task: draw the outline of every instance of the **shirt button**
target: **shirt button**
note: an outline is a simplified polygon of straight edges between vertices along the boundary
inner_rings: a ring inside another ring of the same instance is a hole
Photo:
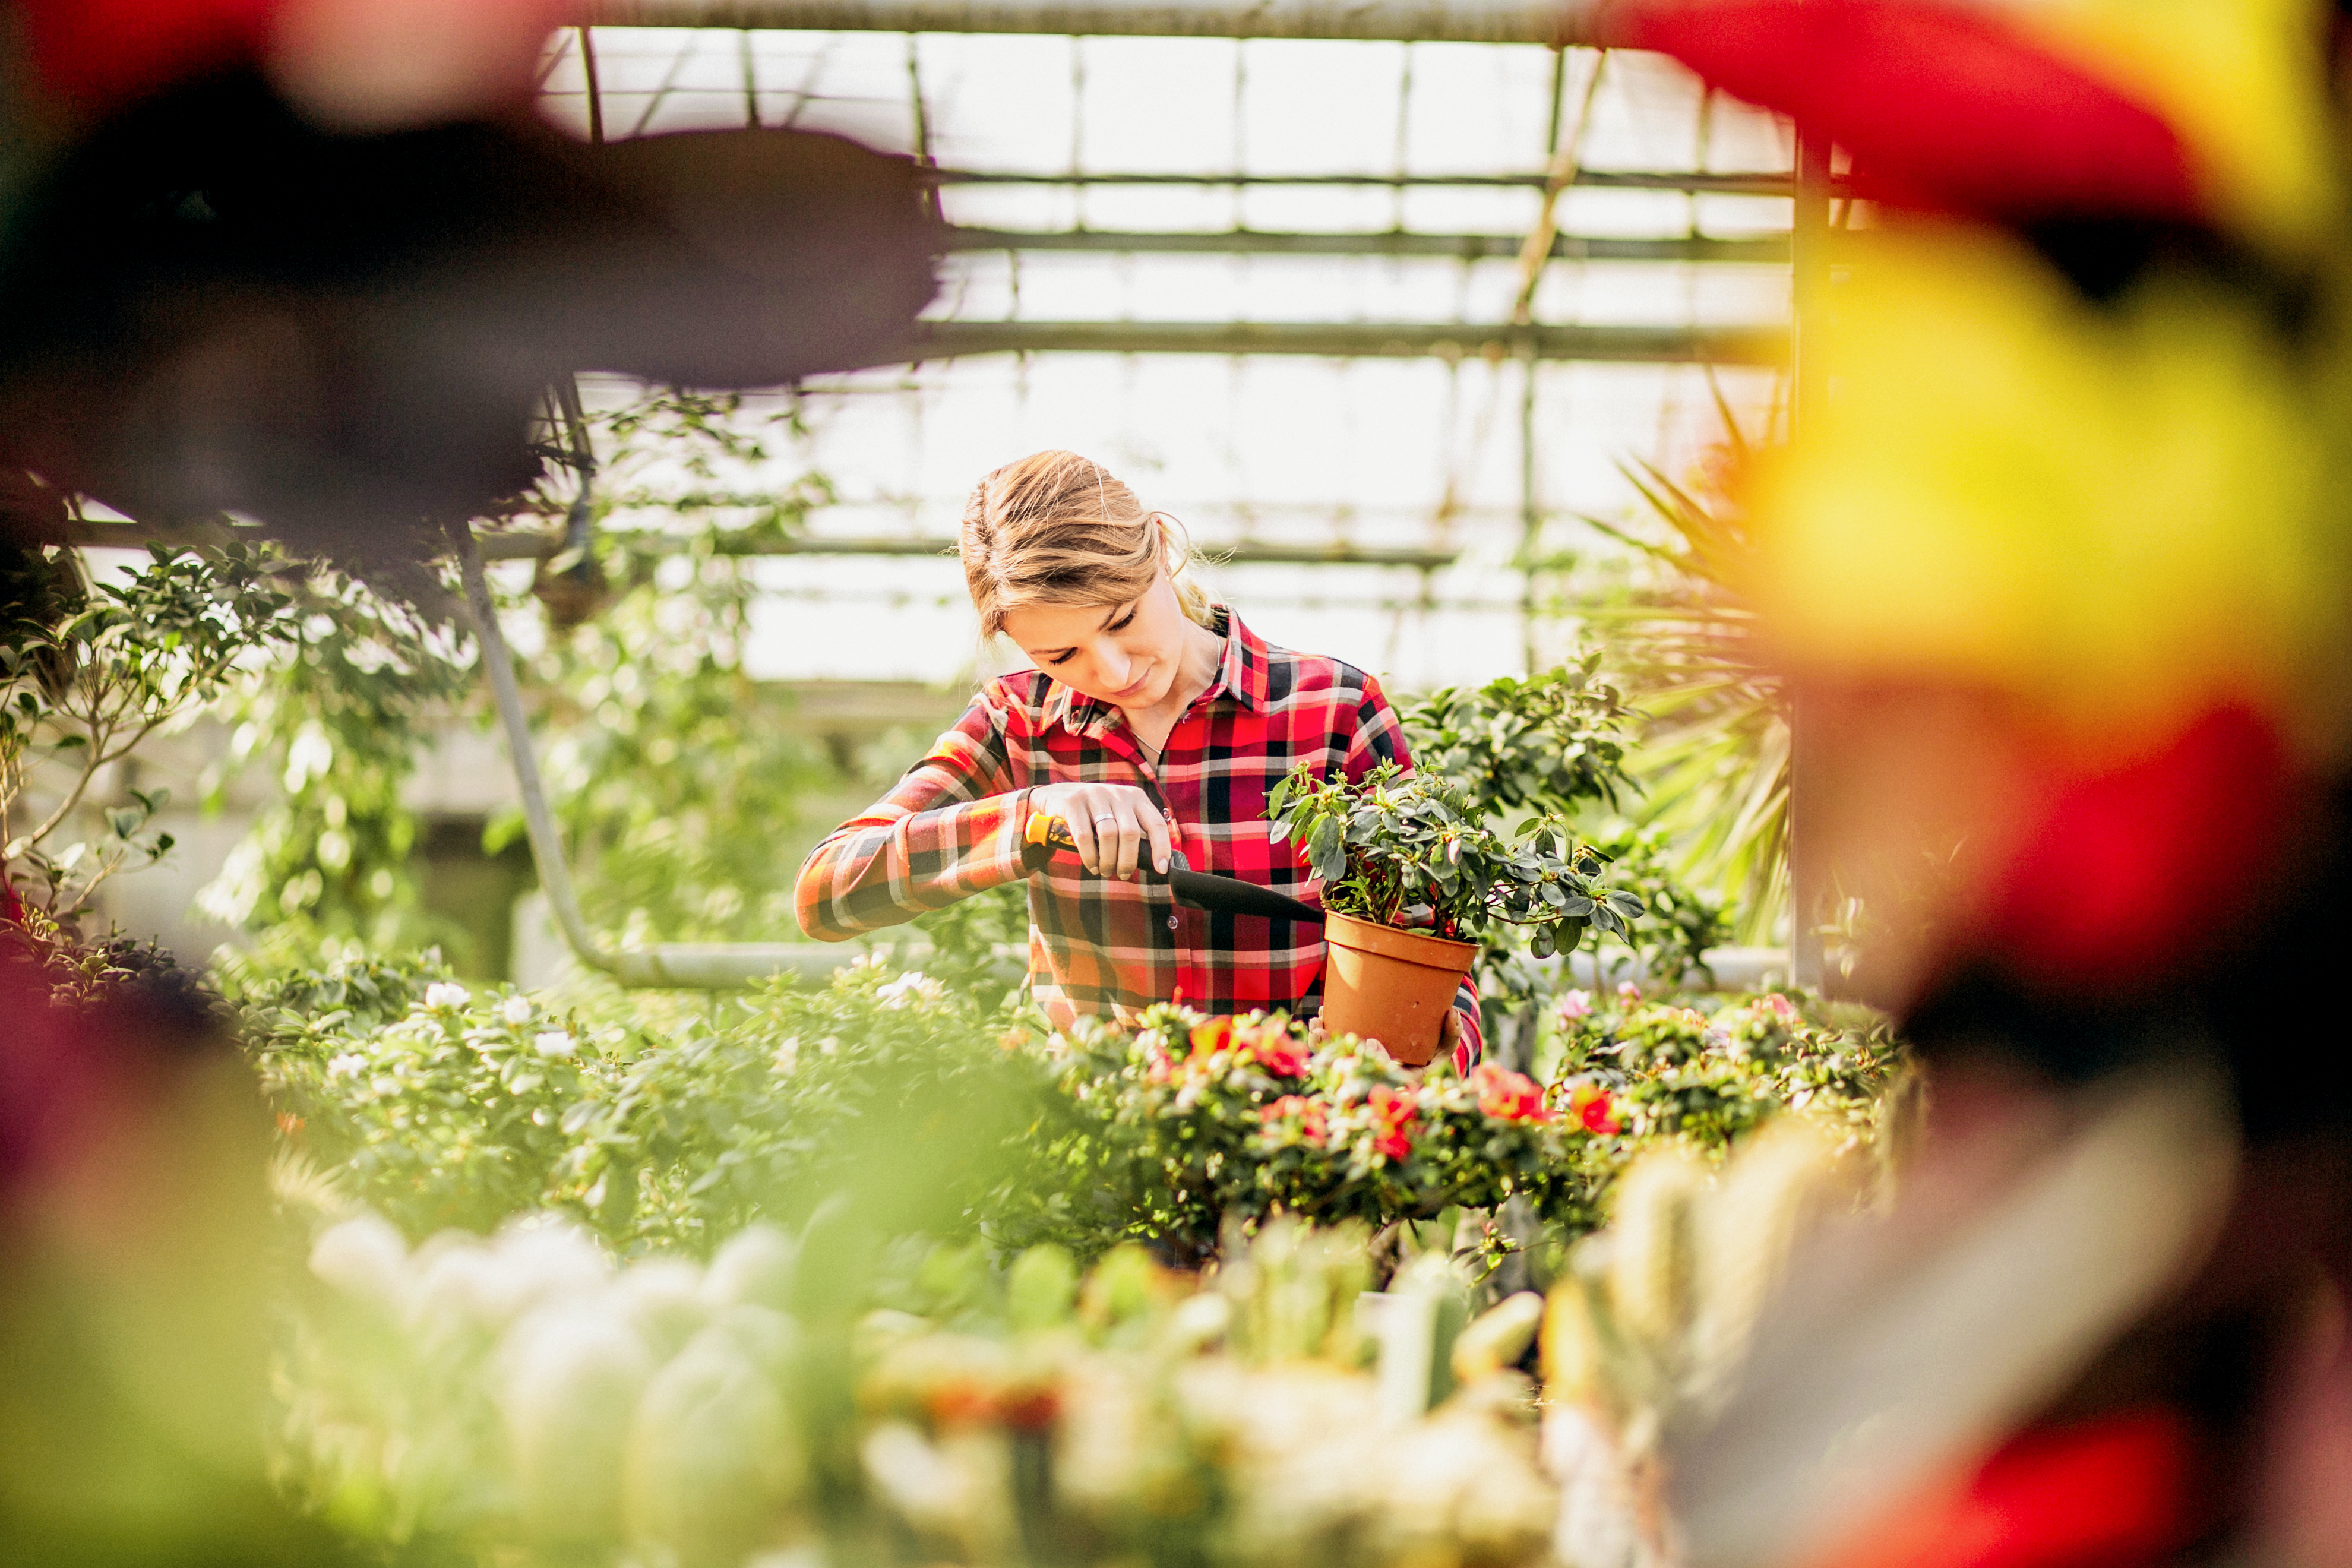
[[[1175,913],[1171,912],[1167,918],[1167,926],[1171,931],[1179,929],[1180,924],[1179,918]]]

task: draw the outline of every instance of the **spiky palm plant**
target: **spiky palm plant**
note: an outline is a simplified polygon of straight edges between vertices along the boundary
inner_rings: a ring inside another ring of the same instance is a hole
[[[1682,873],[1694,883],[1717,890],[1736,904],[1739,940],[1762,942],[1782,933],[1789,902],[1790,729],[1787,690],[1765,661],[1759,622],[1738,588],[1753,545],[1736,507],[1709,500],[1643,462],[1623,469],[1666,536],[1662,542],[1588,516],[1586,522],[1634,550],[1660,569],[1653,580],[1615,602],[1584,608],[1584,621],[1605,643],[1634,703],[1650,716],[1649,730],[1634,763],[1649,796],[1646,816],[1685,847]],[[1727,457],[1742,464],[1750,450],[1727,413]]]

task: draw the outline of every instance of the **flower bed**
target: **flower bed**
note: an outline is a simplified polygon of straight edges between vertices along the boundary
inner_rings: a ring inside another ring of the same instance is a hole
[[[1288,1214],[1322,1223],[1415,1220],[1522,1199],[1566,1237],[1592,1227],[1613,1174],[1643,1147],[1665,1139],[1718,1151],[1785,1105],[1811,1106],[1866,1136],[1894,1047],[1881,1037],[1815,1026],[1782,996],[1699,1011],[1672,1003],[1574,1001],[1557,1026],[1560,1080],[1548,1087],[1493,1066],[1413,1075],[1349,1038],[1314,1043],[1282,1016],[1216,1020],[1155,1007],[1130,1031],[1094,1026],[1059,1036],[1010,1010],[981,1007],[919,976],[861,966],[820,990],[776,988],[684,1017],[558,1009],[518,994],[474,994],[430,973],[373,965],[250,995],[244,1015],[291,1145],[415,1240],[451,1226],[488,1232],[510,1216],[546,1209],[571,1215],[616,1248],[699,1254],[761,1217],[795,1223],[834,1191],[852,1191],[898,1228],[985,1237],[1008,1248],[1050,1240],[1087,1258],[1126,1240],[1152,1241],[1177,1261],[1205,1258],[1226,1222]]]

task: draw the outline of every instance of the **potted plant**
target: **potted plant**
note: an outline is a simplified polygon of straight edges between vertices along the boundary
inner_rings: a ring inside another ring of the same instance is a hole
[[[1606,860],[1556,816],[1538,815],[1506,837],[1473,809],[1464,786],[1435,773],[1409,773],[1384,763],[1356,782],[1318,778],[1305,765],[1278,783],[1267,796],[1273,839],[1295,841],[1322,887],[1327,947],[1323,1021],[1330,1030],[1379,1040],[1399,1062],[1418,1067],[1435,1055],[1445,1014],[1485,936],[1500,925],[1530,927],[1537,957],[1575,947],[1587,927],[1622,937],[1646,910],[1638,897],[1605,886]]]

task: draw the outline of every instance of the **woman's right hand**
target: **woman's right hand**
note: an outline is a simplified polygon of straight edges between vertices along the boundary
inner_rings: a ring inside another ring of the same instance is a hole
[[[1143,863],[1144,846],[1149,843],[1150,863],[1163,876],[1169,868],[1173,841],[1170,825],[1147,792],[1134,785],[1074,783],[1035,786],[1029,793],[1030,812],[1062,818],[1068,826],[1081,860],[1090,873],[1131,881]]]

